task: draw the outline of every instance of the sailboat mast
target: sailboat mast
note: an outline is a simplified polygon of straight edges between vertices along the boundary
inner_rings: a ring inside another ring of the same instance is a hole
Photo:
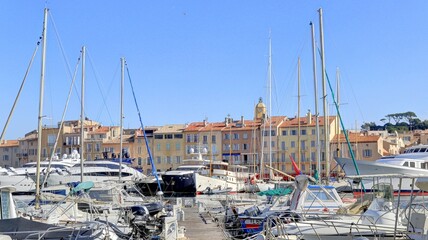
[[[36,177],[36,195],[35,208],[38,209],[40,208],[40,202],[39,204],[40,198],[40,164],[41,160],[42,130],[43,107],[44,86],[45,74],[45,69],[46,47],[46,40],[47,24],[47,20],[48,10],[49,9],[45,8],[44,13],[44,19],[42,37],[42,53],[41,68],[40,85],[39,102],[38,125],[38,135],[37,154]]]
[[[269,111],[268,115],[269,123],[269,163],[270,169],[272,168],[272,121],[271,115],[272,113],[272,93],[271,95],[272,89],[272,46],[271,31],[269,34]],[[271,170],[269,170],[269,178],[272,179],[272,170]]]
[[[123,146],[123,99],[124,81],[124,73],[125,59],[123,58],[121,58],[121,79],[120,96],[121,100],[120,101],[120,151],[119,166],[120,164],[119,171],[119,181],[121,181],[121,177],[122,169],[121,170],[123,155],[123,150],[122,152]]]
[[[319,121],[318,100],[318,86],[317,81],[316,60],[316,50],[315,37],[315,33],[314,26],[312,22],[310,22],[311,29],[312,45],[313,65],[314,90],[315,108],[315,121],[316,141],[315,145],[316,151],[316,159],[318,174],[321,174],[321,163],[320,158],[321,160],[320,146]]]
[[[329,182],[330,163],[329,154],[329,142],[328,125],[329,121],[328,120],[327,99],[326,87],[325,68],[324,42],[323,25],[323,19],[322,8],[319,9],[320,34],[321,56],[322,81],[323,95],[323,101],[324,123],[324,149],[325,171],[326,175],[327,183]]]
[[[298,110],[297,114],[298,126],[297,144],[298,148],[297,156],[298,162],[298,166],[300,170],[301,168],[301,148],[300,135],[301,131],[300,116],[300,56],[298,59],[298,97],[297,95],[298,101]]]
[[[81,150],[80,162],[81,172],[81,182],[83,182],[84,178],[84,170],[83,166],[84,158],[84,149],[85,145],[84,140],[84,119],[85,121],[84,114],[84,110],[85,82],[85,61],[86,49],[84,45],[82,48],[82,71],[81,90],[81,126],[80,130],[81,132],[80,138]]]
[[[336,97],[337,107],[337,111],[339,111],[340,103],[340,96],[339,92],[340,86],[340,72],[338,67],[336,70],[336,92],[337,96]],[[337,113],[336,122],[336,127],[337,145],[337,157],[341,157],[341,147],[340,138],[339,133],[340,135],[339,121],[339,117]]]

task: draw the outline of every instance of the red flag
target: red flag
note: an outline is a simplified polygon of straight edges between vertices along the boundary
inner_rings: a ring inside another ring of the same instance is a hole
[[[296,175],[300,175],[301,173],[301,172],[296,163],[291,155],[289,155],[290,158],[295,171]]]

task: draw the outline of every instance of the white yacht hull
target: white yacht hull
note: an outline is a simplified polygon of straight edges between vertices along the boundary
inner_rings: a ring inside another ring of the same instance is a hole
[[[238,192],[243,191],[245,187],[245,183],[243,182],[239,182],[225,181],[225,180],[214,177],[204,176],[197,173],[195,173],[194,176],[196,188],[196,193],[201,193],[209,188],[209,189],[214,190],[226,190],[226,189],[231,192]]]
[[[3,175],[5,176],[0,176],[0,186],[12,186],[16,188],[15,194],[16,193],[29,193],[35,190],[36,186],[35,182],[29,177],[25,175]]]
[[[394,174],[406,176],[428,176],[428,170],[408,167],[377,162],[373,161],[357,160],[356,163],[358,167],[359,171],[359,175],[377,175]],[[400,187],[400,179],[395,177],[396,178],[382,177],[377,177],[372,179],[366,178],[363,179],[364,188],[366,191],[370,191],[374,184],[381,183],[391,183],[397,194],[400,188],[400,194],[403,195],[410,194],[412,190],[412,178],[402,178]],[[356,176],[358,175],[352,159],[344,158],[336,158],[336,162],[340,165],[345,172],[347,176]],[[354,193],[362,192],[364,191],[360,184],[354,191]],[[415,185],[413,189],[414,192],[421,190]]]

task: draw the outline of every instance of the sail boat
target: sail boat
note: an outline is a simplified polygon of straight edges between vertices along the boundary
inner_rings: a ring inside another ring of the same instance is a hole
[[[87,161],[83,162],[83,156],[80,166],[75,166],[67,170],[69,174],[57,174],[55,173],[50,175],[46,182],[46,186],[52,186],[61,185],[70,182],[83,182],[83,176],[85,176],[85,180],[88,181],[99,182],[117,180],[120,182],[125,181],[134,181],[146,178],[146,176],[135,169],[124,164],[122,164],[123,160],[122,142],[123,134],[123,99],[124,71],[125,59],[121,58],[122,69],[121,86],[120,134],[120,147],[119,162],[104,160]],[[84,114],[83,104],[82,105],[81,114],[81,132],[82,144],[84,138],[83,132]],[[84,66],[82,61],[82,94],[84,90],[83,86],[84,84]],[[84,61],[85,51],[85,46],[82,49],[82,58]],[[84,146],[82,145],[82,155]],[[82,102],[83,102],[83,93],[82,95]]]
[[[270,166],[269,173],[269,180],[271,180],[273,176],[272,169],[271,171],[272,165],[272,145],[271,147],[272,129],[271,103],[272,73],[272,45],[271,36],[269,33],[269,56],[268,67],[269,77],[268,81],[269,93],[269,109],[268,114],[264,116],[263,121],[262,139],[263,139],[265,135],[265,129],[267,122],[269,125],[269,168]],[[275,184],[270,182],[264,182],[263,180],[265,171],[264,170],[264,163],[265,155],[263,152],[264,147],[263,144],[264,141],[262,140],[261,149],[262,149],[260,168],[260,180],[258,180],[256,184],[259,191],[264,191],[275,188]]]
[[[86,222],[77,227],[63,227],[32,220],[29,214],[30,220],[22,217],[18,217],[16,206],[12,198],[12,192],[16,191],[13,187],[5,186],[0,186],[0,193],[1,210],[0,217],[0,233],[3,234],[2,239],[9,239],[3,235],[9,236],[9,238],[18,239],[25,239],[40,238],[41,235],[46,239],[103,239],[107,238],[112,239],[117,239],[117,235],[109,231],[109,229],[106,224],[102,223]],[[41,190],[40,181],[41,155],[42,123],[45,69],[46,47],[46,37],[48,10],[46,7],[44,13],[44,17],[42,37],[42,57],[41,66],[40,89],[39,102],[38,125],[38,141],[36,171],[36,188],[35,211],[42,213],[43,211],[40,205]]]

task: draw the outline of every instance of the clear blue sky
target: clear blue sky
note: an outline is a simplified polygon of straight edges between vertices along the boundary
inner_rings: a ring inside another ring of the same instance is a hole
[[[60,120],[71,81],[69,72],[73,72],[82,46],[87,47],[86,72],[86,116],[105,125],[119,125],[120,56],[126,58],[138,99],[144,124],[148,126],[201,121],[206,117],[210,121],[222,121],[229,114],[236,119],[253,117],[254,106],[261,96],[267,104],[268,48],[269,30],[272,36],[273,67],[272,114],[293,117],[297,112],[297,57],[301,57],[301,116],[314,107],[311,43],[309,21],[315,22],[317,42],[319,46],[319,23],[317,10],[321,7],[324,13],[325,55],[327,70],[331,81],[335,86],[336,67],[341,71],[341,113],[348,129],[372,121],[377,122],[387,114],[413,110],[421,120],[428,119],[426,104],[426,93],[428,85],[428,28],[425,22],[428,11],[428,1],[268,1],[189,1],[103,1],[99,0],[45,1],[4,0],[0,9],[0,79],[1,83],[0,124],[2,129],[38,39],[41,34],[44,8],[49,8],[44,116],[44,124],[55,124]],[[41,53],[39,49],[5,139],[15,139],[37,128]],[[125,93],[124,128],[138,128],[139,124],[129,85],[126,78]],[[66,119],[79,119],[80,68],[76,82]],[[329,90],[329,114],[335,115]],[[320,62],[318,58],[318,78],[320,82]],[[319,96],[321,96],[321,83],[319,82]]]

